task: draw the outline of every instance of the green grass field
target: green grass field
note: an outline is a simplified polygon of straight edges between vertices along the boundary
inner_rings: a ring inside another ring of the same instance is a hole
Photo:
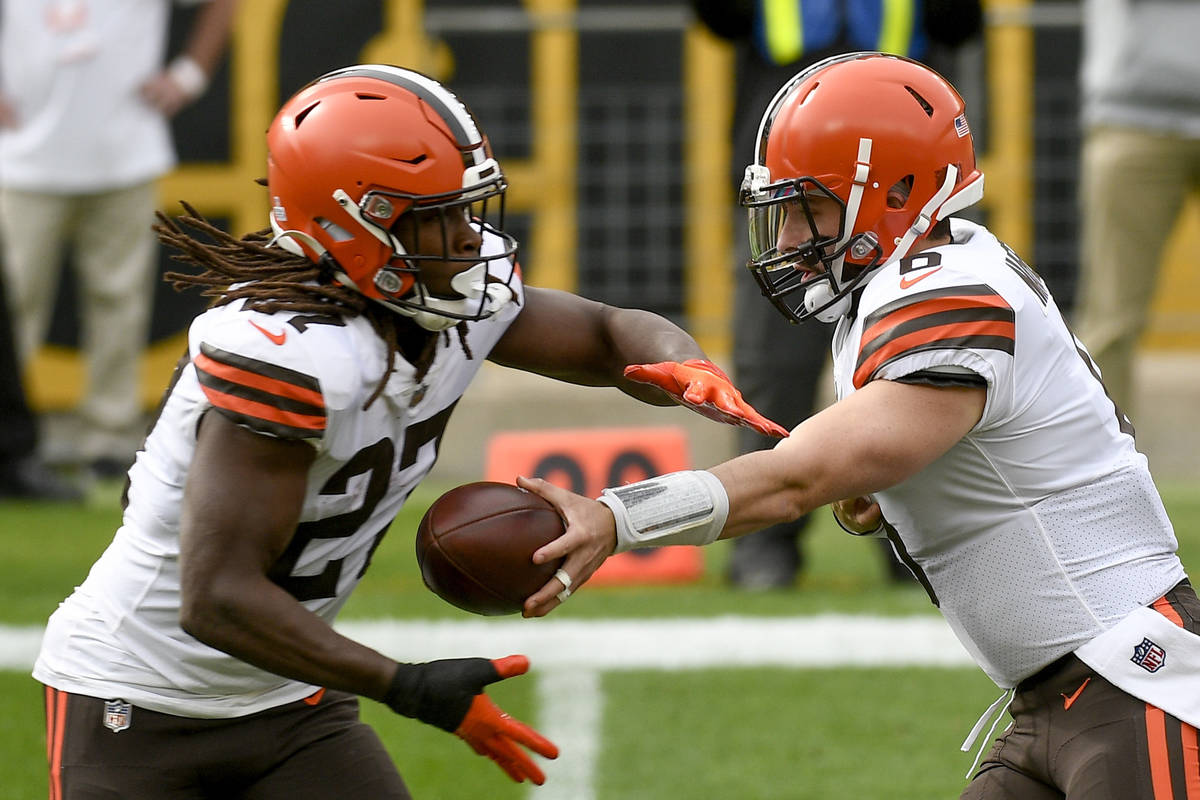
[[[599,673],[599,719],[595,760],[584,782],[597,800],[612,798],[739,797],[805,800],[825,797],[952,798],[958,795],[971,759],[957,748],[979,714],[999,692],[980,672],[970,668],[848,668],[798,669],[749,667],[732,669],[630,670]],[[730,591],[721,580],[728,545],[707,547],[704,580],[685,587],[584,589],[551,617],[563,619],[742,616],[792,617],[830,611],[902,616],[936,614],[918,587],[886,585],[875,544],[843,535],[819,512],[808,543],[809,566],[795,591],[748,594]],[[0,502],[0,523],[7,555],[0,567],[0,626],[40,625],[106,545],[119,520],[115,487],[103,487],[83,509]],[[396,716],[379,705],[364,700],[363,717],[377,728],[417,798],[470,798],[567,797],[555,784],[557,763],[547,765],[548,785],[534,791],[515,785],[452,736]],[[377,553],[370,571],[342,618],[479,620],[442,603],[422,586],[412,553],[412,530],[439,486],[419,490]],[[3,798],[31,800],[47,797],[40,687],[23,672],[0,672],[0,762],[6,766]],[[1163,490],[1178,533],[1185,565],[1200,559],[1200,488],[1174,485]],[[536,662],[532,675],[496,686],[491,692],[509,712],[540,725]]]

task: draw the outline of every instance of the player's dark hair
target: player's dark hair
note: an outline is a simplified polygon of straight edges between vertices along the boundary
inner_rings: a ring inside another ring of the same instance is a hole
[[[928,238],[933,239],[950,238],[951,234],[950,225],[950,217],[945,217],[935,223],[930,232]]]
[[[160,213],[154,228],[163,244],[174,249],[173,260],[201,268],[201,273],[167,272],[163,277],[178,291],[200,286],[204,296],[212,298],[211,308],[244,299],[246,308],[264,313],[295,312],[366,318],[387,346],[387,368],[364,408],[370,405],[382,392],[395,367],[395,359],[402,354],[398,325],[411,322],[334,279],[332,265],[311,260],[273,245],[271,231],[267,229],[247,234],[239,240],[209,222],[187,203],[181,203],[185,213],[175,219]],[[429,335],[413,364],[417,379],[422,378],[431,365],[436,351],[437,335]],[[466,323],[461,321],[456,327],[460,344],[468,358],[472,357],[466,338]]]

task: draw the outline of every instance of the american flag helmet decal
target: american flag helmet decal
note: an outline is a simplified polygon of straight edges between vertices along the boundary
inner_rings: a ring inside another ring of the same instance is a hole
[[[959,114],[954,121],[954,126],[957,134],[960,138],[970,135],[970,129],[965,114]]]

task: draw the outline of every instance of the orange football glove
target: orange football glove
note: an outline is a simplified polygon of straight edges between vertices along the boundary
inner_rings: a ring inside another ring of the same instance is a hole
[[[558,748],[534,729],[501,711],[482,690],[485,685],[526,673],[529,667],[529,659],[522,655],[513,655],[489,661],[481,658],[450,659],[419,664],[400,664],[384,702],[397,712],[454,733],[468,743],[476,753],[492,759],[518,784],[527,778],[539,786],[545,782],[544,774],[520,744],[549,759],[557,758]]]
[[[763,416],[747,403],[726,374],[712,362],[702,359],[691,359],[681,362],[664,362],[626,366],[624,376],[631,380],[656,386],[676,398],[678,402],[710,419],[723,423],[748,427],[768,436],[785,439],[790,433],[783,427]]]

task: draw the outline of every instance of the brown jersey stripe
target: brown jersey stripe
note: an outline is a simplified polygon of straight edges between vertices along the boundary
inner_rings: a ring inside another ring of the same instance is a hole
[[[225,412],[235,421],[256,429],[286,438],[309,437],[324,430],[326,423],[325,414],[305,415],[282,410],[278,406],[249,400],[204,387],[205,395],[213,406]]]
[[[947,347],[974,347],[1003,350],[1011,354],[1015,346],[1015,315],[1008,303],[991,287],[981,284],[937,288],[895,300],[875,310],[864,319],[862,337],[853,382],[860,389],[882,365],[905,354],[905,348],[920,350],[936,349],[943,338]],[[969,337],[979,337],[972,342]]]
[[[921,328],[961,321],[988,320],[1013,321],[1015,316],[1009,306],[1000,297],[965,298],[960,296],[952,298],[939,298],[897,310],[870,327],[864,329],[859,359],[887,341],[889,337],[901,335]]]
[[[868,330],[880,321],[898,311],[903,311],[934,300],[958,298],[993,298],[994,304],[1004,307],[1009,306],[996,291],[986,284],[943,287],[903,296],[880,307],[867,316],[864,322],[864,331]]]
[[[860,358],[853,376],[854,388],[862,388],[873,376],[883,366],[904,356],[930,350],[963,349],[992,349],[1013,354],[1015,341],[1015,324],[1011,321],[983,320],[974,322],[960,322],[920,329],[889,340],[865,359]]]
[[[314,376],[271,363],[228,352],[205,343],[200,343],[201,354],[215,363],[222,365],[231,370],[236,370],[280,383],[292,384],[299,390],[304,390],[319,398],[320,394],[320,383]]]
[[[319,395],[315,399],[305,390],[298,390],[293,385],[267,381],[251,373],[243,373],[209,361],[200,355],[196,361],[198,380],[206,394],[216,393],[238,397],[246,401],[275,406],[282,411],[306,415],[323,416],[325,412]],[[301,397],[292,397],[289,393],[301,394]]]
[[[216,359],[202,346],[202,353],[194,360],[201,386],[255,401],[275,404],[286,410],[311,414],[324,414],[324,405],[319,383],[312,377],[250,359],[237,356],[237,363]],[[225,357],[231,355],[217,350]]]

